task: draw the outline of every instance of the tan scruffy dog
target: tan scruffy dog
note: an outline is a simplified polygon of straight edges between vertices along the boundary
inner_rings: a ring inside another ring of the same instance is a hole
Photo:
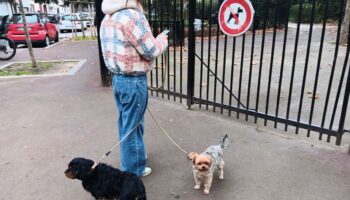
[[[212,182],[214,171],[218,170],[219,179],[224,179],[224,174],[223,170],[224,166],[223,153],[223,149],[227,148],[229,143],[227,134],[220,140],[220,144],[211,146],[204,151],[203,153],[199,154],[195,152],[188,153],[188,158],[193,161],[193,168],[195,183],[194,189],[198,190],[201,186],[201,183],[204,183],[204,194],[209,194]]]

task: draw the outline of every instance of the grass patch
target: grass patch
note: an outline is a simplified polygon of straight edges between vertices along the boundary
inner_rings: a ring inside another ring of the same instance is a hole
[[[80,36],[78,36],[71,39],[74,41],[84,41],[97,40],[97,37],[91,36],[84,36],[86,37]]]
[[[49,74],[62,73],[66,73],[75,66],[78,62],[76,61],[56,61],[54,62],[37,62],[38,67],[36,68],[32,68],[32,66],[31,62],[25,63],[15,63],[8,66],[7,67],[0,70],[0,76],[15,76],[32,75]]]

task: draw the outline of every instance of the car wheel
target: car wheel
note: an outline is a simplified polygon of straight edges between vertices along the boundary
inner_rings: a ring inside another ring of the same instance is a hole
[[[46,36],[44,41],[43,42],[43,46],[46,47],[50,45],[50,40],[48,36]]]
[[[57,31],[56,36],[54,41],[55,43],[59,42],[59,33]]]

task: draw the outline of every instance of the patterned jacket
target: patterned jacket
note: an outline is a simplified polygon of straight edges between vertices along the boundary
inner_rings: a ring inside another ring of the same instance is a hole
[[[154,38],[148,22],[143,12],[142,8],[138,5],[135,6],[135,0],[128,0],[126,5],[125,0],[103,0],[102,9],[106,15],[101,24],[100,34],[101,44],[104,60],[106,65],[111,72],[116,74],[139,75],[144,74],[153,69],[152,61],[158,56],[167,48],[168,43],[167,36],[161,34]]]

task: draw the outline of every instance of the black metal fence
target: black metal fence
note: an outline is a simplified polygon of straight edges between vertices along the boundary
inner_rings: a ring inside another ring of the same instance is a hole
[[[256,20],[250,31],[240,37],[230,37],[222,34],[216,23],[217,12],[221,2],[210,0],[189,1],[179,0],[146,0],[145,5],[147,15],[155,34],[165,29],[171,29],[170,44],[167,52],[155,61],[155,68],[149,75],[150,90],[152,95],[174,100],[186,101],[189,107],[197,105],[201,108],[230,115],[234,112],[237,118],[244,117],[247,121],[252,120],[256,123],[261,121],[266,125],[271,124],[276,128],[283,127],[284,130],[293,129],[297,134],[302,133],[308,137],[317,134],[320,140],[326,139],[329,143],[333,137],[337,145],[341,144],[343,134],[348,131],[350,120],[346,116],[350,91],[349,59],[350,45],[350,39],[345,46],[340,45],[340,30],[350,28],[341,26],[344,15],[345,0],[312,0],[308,1],[298,0],[271,0],[251,1],[255,9]],[[201,20],[200,30],[195,30],[194,23],[196,18]],[[304,24],[305,18],[308,23]]]

